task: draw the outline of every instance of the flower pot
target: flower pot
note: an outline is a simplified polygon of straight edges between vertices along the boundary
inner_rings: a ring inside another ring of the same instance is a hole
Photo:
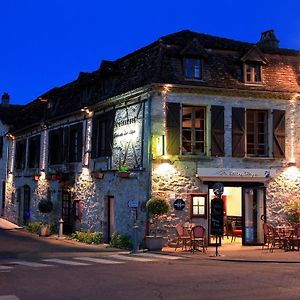
[[[122,178],[129,178],[130,177],[130,173],[128,172],[118,172],[118,176]]]
[[[104,173],[100,172],[94,172],[93,176],[94,174],[94,178],[99,179],[103,179],[104,175]]]
[[[147,249],[151,251],[152,250],[161,251],[164,245],[164,240],[162,236],[146,236],[145,239],[145,245]]]
[[[49,236],[50,234],[50,225],[42,225],[39,229],[39,236]]]

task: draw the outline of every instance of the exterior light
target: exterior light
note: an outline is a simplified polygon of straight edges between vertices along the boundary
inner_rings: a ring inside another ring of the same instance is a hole
[[[85,107],[80,110],[85,113],[87,117],[92,117],[93,116],[93,112],[91,109],[90,111],[88,107]]]
[[[47,103],[48,101],[49,100],[41,97],[39,97],[38,100],[43,103]]]
[[[296,166],[296,161],[292,160],[288,162],[287,166],[289,167]]]

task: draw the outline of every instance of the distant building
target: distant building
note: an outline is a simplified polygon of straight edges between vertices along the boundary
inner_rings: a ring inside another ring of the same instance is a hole
[[[131,234],[135,217],[139,226],[139,237],[141,242],[149,230],[145,204],[151,195],[160,195],[170,202],[173,210],[161,219],[160,230],[170,244],[175,236],[174,225],[180,222],[191,222],[206,227],[210,243],[210,204],[213,197],[212,187],[217,181],[225,185],[224,197],[226,222],[235,221],[241,225],[243,244],[260,244],[263,238],[262,223],[267,220],[274,223],[283,221],[286,217],[284,210],[286,201],[298,198],[300,191],[300,179],[298,167],[300,130],[299,125],[299,71],[300,63],[298,51],[280,48],[273,31],[265,31],[257,45],[183,30],[163,37],[149,45],[115,61],[103,61],[99,69],[91,73],[80,73],[78,79],[60,88],[54,88],[22,108],[15,119],[15,126],[10,132],[14,137],[10,145],[8,171],[13,173],[13,185],[15,192],[11,199],[6,199],[4,206],[14,212],[11,216],[20,224],[44,218],[37,212],[37,205],[41,198],[52,199],[55,208],[51,218],[54,223],[63,218],[65,232],[71,232],[77,229],[102,231],[107,242],[114,232]],[[179,199],[182,205],[174,207],[174,202]],[[129,206],[138,202],[137,211]]]

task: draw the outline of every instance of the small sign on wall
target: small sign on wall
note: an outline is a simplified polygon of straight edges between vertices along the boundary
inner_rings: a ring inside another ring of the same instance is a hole
[[[173,205],[175,210],[183,210],[185,206],[185,201],[182,199],[177,199],[175,200]]]
[[[128,207],[131,208],[138,208],[139,204],[139,201],[137,200],[129,200],[128,203]]]

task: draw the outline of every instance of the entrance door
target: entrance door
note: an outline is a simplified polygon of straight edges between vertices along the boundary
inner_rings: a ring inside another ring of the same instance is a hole
[[[244,187],[242,192],[243,196],[243,208],[242,206],[243,212],[243,245],[258,245],[263,243],[263,226],[264,220],[263,218],[266,212],[265,209],[265,187]]]
[[[62,193],[62,218],[64,222],[63,227],[63,233],[66,234],[71,234],[73,231],[74,222],[74,218],[73,214],[74,214],[72,201],[70,192],[63,190]]]
[[[23,224],[27,224],[29,222],[30,218],[30,197],[31,191],[30,187],[26,185],[27,186],[24,186],[23,204]]]
[[[112,196],[108,196],[108,212],[107,216],[108,218],[107,222],[108,226],[107,230],[108,242],[110,241],[112,236],[115,231],[115,216],[114,212],[115,204],[115,198]]]

